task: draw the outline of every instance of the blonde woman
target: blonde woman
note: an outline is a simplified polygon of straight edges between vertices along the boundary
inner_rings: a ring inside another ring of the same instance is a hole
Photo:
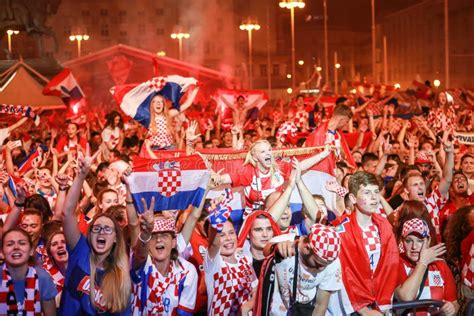
[[[69,253],[69,259],[61,301],[60,310],[60,315],[130,315],[131,280],[130,275],[129,259],[126,252],[125,242],[121,228],[112,216],[102,213],[94,217],[89,225],[86,238],[80,233],[75,213],[83,183],[94,158],[87,157],[80,164],[80,171],[69,190],[64,208],[64,232]]]
[[[226,174],[213,174],[213,180],[216,185],[229,184],[233,187],[244,186],[246,205],[244,217],[254,210],[263,209],[265,198],[273,192],[283,190],[283,183],[289,178],[292,168],[291,162],[276,162],[272,153],[272,148],[270,144],[267,140],[257,140],[251,147],[246,157],[243,169],[232,171]],[[301,170],[304,171],[310,168],[329,155],[330,151],[328,145],[322,152],[300,162]]]
[[[175,149],[175,138],[172,124],[174,119],[191,105],[195,98],[199,89],[197,86],[190,93],[187,99],[180,107],[180,111],[173,108],[169,108],[169,106],[162,95],[157,94],[151,99],[150,106],[150,123],[147,138],[151,144],[151,149],[156,150]]]

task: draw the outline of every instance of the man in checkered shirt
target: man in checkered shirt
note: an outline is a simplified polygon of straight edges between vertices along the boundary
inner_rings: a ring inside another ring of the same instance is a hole
[[[443,168],[443,174],[439,184],[439,187],[431,192],[427,197],[426,192],[426,181],[420,173],[409,173],[403,182],[405,191],[409,200],[422,201],[427,208],[436,231],[437,236],[436,237],[439,242],[441,240],[440,229],[440,211],[446,203],[449,197],[448,193],[453,179],[454,159],[454,145],[450,142],[444,142],[444,150],[446,153],[446,157],[445,164]]]

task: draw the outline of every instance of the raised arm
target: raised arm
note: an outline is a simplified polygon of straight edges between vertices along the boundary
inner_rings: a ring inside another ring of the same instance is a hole
[[[14,204],[10,212],[7,217],[3,226],[3,231],[7,231],[17,225],[21,211],[24,207],[26,202],[26,191],[24,187],[20,185],[18,186],[17,187],[17,196]]]
[[[199,90],[199,86],[195,86],[189,94],[186,100],[180,107],[180,112],[183,112],[190,107],[193,103],[196,97]]]
[[[150,208],[148,208],[144,199],[142,201],[145,211],[140,217],[140,232],[136,244],[134,248],[134,254],[132,262],[132,268],[136,270],[142,267],[145,263],[148,255],[149,245],[149,241],[151,240],[154,223],[154,208],[155,200],[153,196],[150,204]]]
[[[272,218],[277,222],[280,218],[285,210],[288,206],[291,195],[292,192],[295,187],[296,183],[296,179],[299,171],[295,170],[293,170],[290,176],[287,187],[286,188],[280,196],[270,207],[267,211],[271,214]]]
[[[58,174],[55,178],[55,180],[58,185],[58,193],[55,205],[53,211],[53,219],[61,221],[63,220],[63,211],[66,200],[67,191],[69,186],[68,185],[68,177],[64,174]]]
[[[323,151],[304,160],[300,162],[301,171],[304,171],[309,169],[321,161],[329,155],[331,151],[329,145],[327,145]]]
[[[444,141],[443,146],[444,144],[444,150],[446,154],[446,160],[443,169],[443,175],[440,182],[439,186],[439,190],[442,196],[445,197],[448,195],[448,192],[452,182],[454,165],[454,146],[452,142],[448,141]]]
[[[25,123],[28,119],[28,117],[24,117],[19,120],[19,121],[8,127],[8,131],[9,133],[11,132]]]
[[[81,192],[82,187],[86,177],[90,170],[91,165],[97,156],[99,152],[98,150],[92,158],[87,154],[83,160],[78,161],[79,167],[79,172],[74,180],[70,189],[66,197],[66,202],[64,206],[64,217],[63,226],[67,244],[70,249],[73,249],[76,245],[80,238],[80,232],[75,212],[77,207]]]
[[[207,194],[209,190],[209,186],[208,186],[198,207],[193,207],[192,211],[191,212],[186,219],[186,220],[181,231],[181,234],[185,242],[185,244],[188,244],[191,238],[191,236],[196,224],[200,217],[203,209],[206,197]]]
[[[298,160],[295,157],[292,162],[293,166],[296,171],[296,185],[302,201],[303,206],[307,210],[307,214],[309,215],[310,226],[316,222],[317,217],[317,213],[319,213],[319,209],[314,199],[312,194],[307,187],[302,179],[301,175],[301,171]],[[322,217],[328,214],[321,214],[321,218]]]

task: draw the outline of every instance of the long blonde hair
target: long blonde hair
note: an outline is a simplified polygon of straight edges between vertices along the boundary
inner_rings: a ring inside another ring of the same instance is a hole
[[[107,257],[103,263],[105,270],[104,276],[100,287],[103,295],[102,297],[107,311],[115,313],[124,311],[130,304],[131,286],[130,270],[129,261],[125,245],[125,241],[122,230],[114,218],[107,214],[102,213],[95,216],[88,229],[88,241],[91,246],[91,229],[98,218],[103,217],[109,218],[113,223],[116,234],[116,241]],[[96,306],[94,299],[95,297],[95,281],[97,266],[99,263],[96,255],[91,248],[90,259],[90,298],[92,306]]]
[[[162,115],[165,116],[167,124],[168,133],[174,138],[174,133],[172,127],[172,119],[170,118],[169,111],[169,102],[162,96],[158,94],[156,94],[152,99],[152,100],[156,97],[160,97],[163,101],[163,110]],[[150,120],[149,131],[152,133],[156,133],[156,122],[155,120],[156,114],[150,102]]]
[[[264,139],[260,139],[255,142],[251,145],[250,149],[247,153],[244,163],[244,165],[250,164],[251,165],[256,168],[257,168],[257,162],[254,156],[256,146],[261,144],[265,144],[272,148],[271,144],[266,140]],[[273,155],[272,154],[271,160],[270,173],[270,177],[272,185],[276,185],[277,184],[277,180],[275,176],[276,173],[279,173],[279,169],[277,163],[276,163]]]

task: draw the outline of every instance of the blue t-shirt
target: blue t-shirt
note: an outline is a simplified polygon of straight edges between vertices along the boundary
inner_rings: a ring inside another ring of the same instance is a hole
[[[45,301],[53,300],[57,294],[57,289],[55,285],[51,276],[43,269],[39,267],[35,267],[38,277],[39,288],[40,300]],[[14,288],[16,300],[22,304],[23,304],[24,300],[25,288],[25,280],[12,280]]]
[[[59,315],[69,316],[76,315],[90,315],[113,316],[126,316],[130,315],[130,308],[121,313],[102,312],[95,309],[92,305],[87,291],[82,291],[80,290],[86,288],[84,282],[90,275],[90,248],[86,238],[81,234],[80,238],[73,250],[68,248],[69,254],[69,259],[65,279],[65,283],[62,294]],[[103,276],[103,271],[97,270],[97,275],[100,282]]]

